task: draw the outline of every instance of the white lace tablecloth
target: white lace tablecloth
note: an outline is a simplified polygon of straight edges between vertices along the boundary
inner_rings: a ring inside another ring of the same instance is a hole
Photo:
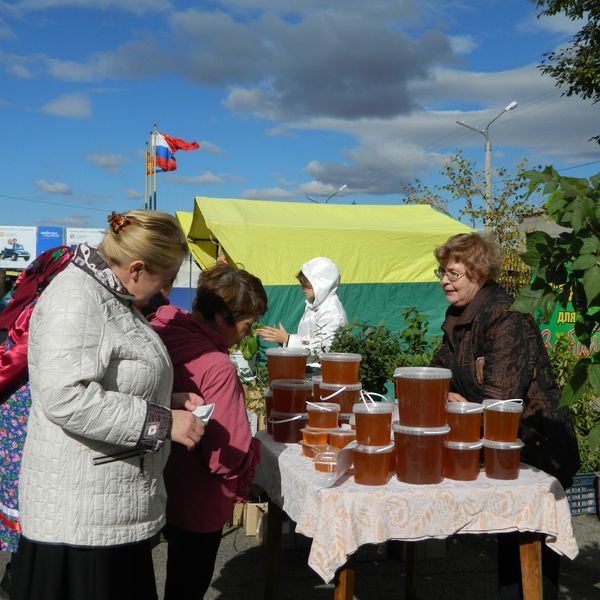
[[[254,482],[265,490],[272,501],[281,507],[296,524],[296,531],[313,539],[307,564],[327,582],[332,580],[336,572],[361,545],[395,539],[416,541],[428,538],[444,538],[457,533],[486,534],[513,531],[526,531],[546,534],[545,543],[556,552],[572,559],[579,553],[573,532],[568,502],[561,484],[548,474],[523,464],[517,480],[507,481],[488,479],[483,471],[475,482],[460,482],[447,479],[437,485],[413,485],[400,482],[394,475],[385,486],[365,486],[356,484],[350,472],[331,488],[323,487],[324,476],[314,470],[312,462],[301,454],[301,445],[276,443],[264,430],[255,435],[262,443],[262,459],[257,468]]]

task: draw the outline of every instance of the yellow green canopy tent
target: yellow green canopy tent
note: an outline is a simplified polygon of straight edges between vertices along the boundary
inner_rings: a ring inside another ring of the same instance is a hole
[[[304,307],[303,296],[295,278],[303,263],[317,256],[328,256],[340,267],[342,284],[338,292],[349,318],[376,323],[382,321],[392,329],[400,328],[403,308],[414,306],[428,317],[432,327],[439,326],[446,308],[445,299],[432,272],[437,265],[432,250],[454,234],[471,231],[468,227],[426,205],[413,206],[313,204],[196,197],[193,214],[177,212],[177,216],[188,235],[189,248],[203,270],[214,263],[220,248],[235,263],[261,278],[269,296],[269,311],[261,322],[270,323],[282,321],[287,330],[294,330]]]

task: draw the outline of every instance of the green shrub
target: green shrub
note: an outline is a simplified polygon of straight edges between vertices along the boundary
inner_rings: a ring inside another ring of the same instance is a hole
[[[574,416],[574,422],[579,448],[581,464],[581,472],[593,472],[600,471],[600,449],[590,447],[589,434],[600,421],[600,415],[594,408],[597,400],[590,386],[588,385],[579,402],[569,406]],[[560,388],[567,384],[579,359],[573,352],[571,341],[567,335],[559,333],[554,348],[549,351],[549,357],[555,377]]]
[[[393,378],[394,368],[401,366],[422,366],[430,364],[433,355],[439,344],[439,338],[427,338],[428,323],[423,315],[412,307],[404,310],[402,314],[406,326],[398,332],[394,333],[383,324],[373,325],[366,322],[354,322],[340,328],[336,333],[331,346],[331,352],[345,352],[361,354],[360,380],[365,390],[385,394],[387,382]]]

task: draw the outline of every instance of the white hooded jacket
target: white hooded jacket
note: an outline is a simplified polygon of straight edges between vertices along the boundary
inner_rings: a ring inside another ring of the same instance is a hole
[[[301,271],[306,277],[313,288],[315,297],[313,302],[306,301],[305,311],[299,323],[298,333],[289,336],[288,347],[299,347],[308,348],[312,354],[321,354],[329,350],[336,330],[347,323],[346,313],[336,293],[340,280],[340,274],[338,268],[328,257],[317,257],[302,265]]]

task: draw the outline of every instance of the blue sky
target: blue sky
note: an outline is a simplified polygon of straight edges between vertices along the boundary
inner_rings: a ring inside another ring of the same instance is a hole
[[[492,127],[493,166],[511,168],[525,156],[531,165],[550,164],[572,176],[588,176],[600,170],[599,146],[587,140],[599,130],[598,107],[574,97],[562,97],[553,80],[542,76],[536,67],[545,53],[567,42],[580,25],[561,18],[535,18],[535,5],[525,0],[328,0],[241,0],[202,2],[159,0],[0,0],[0,112],[6,148],[0,171],[1,225],[104,226],[107,213],[143,207],[145,144],[154,123],[166,134],[201,143],[201,150],[176,153],[178,170],[158,175],[158,208],[169,212],[192,209],[194,195],[302,202],[309,196],[320,202],[345,185],[331,202],[382,204],[402,202],[402,190],[417,177],[432,187],[445,160],[459,150],[483,167],[483,137],[456,124],[457,119],[482,127],[514,99],[519,108],[503,115]]]

